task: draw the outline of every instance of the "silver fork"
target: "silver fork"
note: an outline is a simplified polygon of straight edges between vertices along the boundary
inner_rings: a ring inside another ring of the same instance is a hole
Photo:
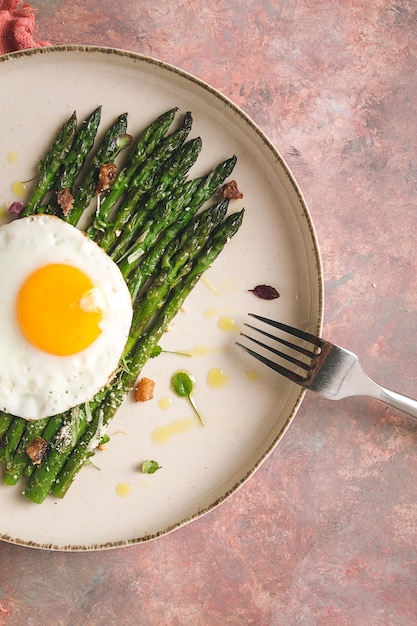
[[[357,356],[351,352],[313,335],[279,322],[254,314],[248,314],[252,317],[312,346],[299,345],[249,324],[244,325],[261,334],[270,340],[288,348],[295,354],[284,352],[249,335],[241,332],[242,336],[256,344],[268,353],[271,353],[295,367],[295,369],[290,369],[237,341],[238,346],[267,366],[306,389],[314,391],[328,399],[337,400],[352,396],[365,396],[377,399],[412,416],[417,418],[417,401],[396,392],[387,389],[377,384],[364,372]]]

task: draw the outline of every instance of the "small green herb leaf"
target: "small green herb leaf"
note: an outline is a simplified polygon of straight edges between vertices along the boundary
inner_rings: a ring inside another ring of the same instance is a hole
[[[173,389],[178,396],[186,398],[190,396],[193,391],[194,387],[194,382],[190,375],[183,371],[180,371],[173,375],[171,380]]]
[[[201,423],[201,425],[205,426],[205,424],[199,413],[197,409],[194,401],[191,395],[194,389],[194,380],[188,373],[183,371],[179,371],[171,377],[171,385],[175,393],[180,397],[187,399],[193,410]]]
[[[93,468],[98,471],[101,471],[101,469],[89,459],[88,459],[86,463],[89,466]]]
[[[154,358],[158,356],[162,353],[172,354],[180,356],[185,356],[190,358],[191,354],[183,352],[174,351],[170,351],[162,349],[159,345],[155,346],[155,347],[150,355],[150,358]]]
[[[144,473],[150,474],[154,474],[157,470],[161,469],[161,467],[157,461],[151,460],[147,460],[142,463],[141,471]]]
[[[161,354],[162,350],[162,349],[159,345],[156,345],[151,354],[150,353],[150,358],[154,358],[160,355],[158,354]]]

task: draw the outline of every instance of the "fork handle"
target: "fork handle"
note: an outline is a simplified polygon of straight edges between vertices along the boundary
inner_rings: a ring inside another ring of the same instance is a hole
[[[382,401],[388,405],[400,410],[409,415],[413,417],[417,418],[417,401],[402,394],[392,391],[381,386],[377,385],[379,391],[371,395],[374,397]]]

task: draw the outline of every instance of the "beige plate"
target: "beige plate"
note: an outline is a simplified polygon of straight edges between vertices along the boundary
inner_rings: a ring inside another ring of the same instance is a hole
[[[177,316],[170,332],[165,334],[161,345],[168,350],[192,350],[193,358],[163,354],[146,365],[144,374],[156,381],[155,399],[139,406],[128,400],[108,428],[112,439],[106,451],[97,453],[93,462],[100,468],[85,467],[63,501],[50,498],[42,505],[34,505],[22,496],[22,484],[15,488],[0,485],[0,538],[14,543],[55,550],[95,550],[147,541],[163,535],[213,509],[247,480],[279,441],[294,416],[303,396],[300,389],[255,362],[233,345],[249,311],[276,318],[316,333],[321,328],[323,304],[322,277],[319,251],[310,215],[300,192],[283,158],[255,124],[223,95],[189,74],[153,59],[116,50],[78,47],[59,47],[27,51],[0,58],[1,105],[0,206],[6,206],[15,199],[13,182],[31,179],[57,128],[76,109],[80,120],[99,104],[103,105],[102,129],[121,112],[129,112],[129,132],[136,133],[161,113],[174,106],[194,114],[193,136],[201,135],[204,147],[192,174],[200,175],[234,153],[239,158],[234,175],[245,198],[234,202],[234,208],[246,207],[244,224],[186,301],[186,309]],[[195,399],[207,425],[201,427],[185,401],[173,396],[169,384],[171,373],[185,367],[196,379]],[[282,297],[272,301],[260,300],[247,290],[264,283],[276,286]],[[163,468],[151,476],[138,471],[145,459],[156,459]],[[215,386],[208,384],[208,374],[214,376]]]

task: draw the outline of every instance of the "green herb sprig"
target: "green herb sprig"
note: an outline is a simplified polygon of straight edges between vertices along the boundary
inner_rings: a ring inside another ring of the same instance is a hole
[[[197,409],[195,402],[192,396],[193,391],[195,386],[195,382],[192,376],[184,371],[180,371],[171,376],[171,386],[175,393],[180,397],[184,398],[188,401],[194,412],[198,418],[202,426],[205,426],[205,423]]]

